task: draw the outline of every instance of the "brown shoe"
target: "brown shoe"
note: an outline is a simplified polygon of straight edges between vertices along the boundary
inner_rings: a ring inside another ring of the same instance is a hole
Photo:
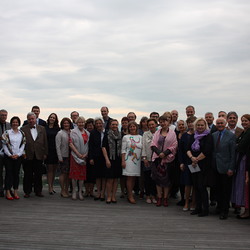
[[[136,202],[134,198],[132,197],[130,198],[128,198],[129,203],[134,204],[136,204]]]

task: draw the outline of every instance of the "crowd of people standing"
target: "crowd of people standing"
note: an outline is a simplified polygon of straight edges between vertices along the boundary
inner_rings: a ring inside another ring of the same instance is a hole
[[[70,118],[64,117],[60,123],[56,113],[51,113],[46,121],[39,118],[40,110],[39,106],[33,106],[22,126],[19,117],[14,116],[7,123],[7,113],[5,109],[0,110],[0,131],[1,137],[0,146],[1,150],[0,161],[0,196],[10,200],[16,200],[21,199],[18,192],[20,167],[24,171],[23,186],[24,198],[30,198],[33,191],[37,197],[44,197],[42,176],[46,171],[49,195],[55,195],[54,186],[56,171],[60,171],[59,179],[61,190],[60,194],[62,198],[70,197],[74,200],[84,200],[84,197],[91,197],[95,200],[106,201],[107,204],[117,203],[117,190],[119,184],[121,189],[121,198],[127,197],[128,203],[137,204],[136,193],[141,198],[145,198],[146,203],[169,207],[169,197],[176,197],[179,190],[181,198],[178,204],[182,206],[184,212],[191,210],[191,214],[201,217],[209,215],[209,207],[215,205],[220,219],[227,219],[230,206],[234,207],[234,212],[240,220],[250,218],[249,210],[250,122],[250,114],[245,114],[240,117],[242,128],[238,127],[238,115],[235,111],[228,112],[220,111],[214,125],[214,116],[212,112],[208,112],[201,118],[195,117],[195,108],[191,105],[186,107],[186,119],[178,119],[178,111],[166,112],[160,116],[158,112],[151,112],[148,117],[142,117],[138,125],[135,112],[130,112],[121,119],[121,129],[119,129],[119,120],[109,117],[109,110],[106,106],[101,108],[101,117],[86,119],[76,111],[72,111]],[[5,167],[5,176],[2,175]]]

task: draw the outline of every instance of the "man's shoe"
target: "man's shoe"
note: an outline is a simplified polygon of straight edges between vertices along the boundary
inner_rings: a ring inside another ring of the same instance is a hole
[[[41,193],[36,193],[36,196],[39,197],[43,197],[45,196]]]

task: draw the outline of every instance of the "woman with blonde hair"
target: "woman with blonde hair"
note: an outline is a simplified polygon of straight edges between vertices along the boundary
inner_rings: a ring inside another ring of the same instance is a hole
[[[212,166],[212,156],[213,142],[211,134],[206,121],[204,118],[198,118],[194,124],[194,134],[191,136],[188,148],[187,155],[191,161],[191,164],[194,169],[199,168],[200,170],[193,173],[192,174],[193,185],[195,190],[196,206],[195,210],[191,212],[191,215],[196,215],[197,213],[199,217],[207,216],[209,213],[209,200],[208,195],[207,186],[211,186],[214,179],[211,174],[213,173]]]
[[[85,122],[85,118],[81,116],[79,117],[78,117],[76,121],[77,127],[72,130],[70,134],[70,143],[69,145],[71,149],[70,170],[69,178],[72,179],[72,199],[76,201],[77,197],[76,191],[77,179],[79,182],[79,199],[82,200],[84,199],[82,193],[82,189],[84,180],[86,180],[86,162],[88,153],[88,149],[89,133],[88,131],[84,129]]]

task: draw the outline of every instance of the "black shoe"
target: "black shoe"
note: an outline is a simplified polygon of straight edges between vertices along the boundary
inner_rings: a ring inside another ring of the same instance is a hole
[[[244,217],[240,216],[242,215],[237,215],[236,218],[239,219],[249,219],[250,217],[250,216]]]
[[[181,200],[175,204],[178,206],[184,206],[185,204],[185,200]]]
[[[226,220],[228,218],[228,214],[221,214],[219,218],[221,220]]]
[[[100,197],[96,197],[98,196],[94,197],[94,199],[95,201],[100,199]]]
[[[0,197],[4,197],[5,195],[4,196],[4,191],[0,191]]]
[[[240,214],[240,212],[241,208],[238,208],[238,207],[234,209],[234,214],[238,214],[236,215]]]
[[[112,204],[110,203],[112,202],[107,200],[106,203],[108,204]]]
[[[54,195],[54,193],[53,192],[49,192],[50,195]]]
[[[197,215],[199,216],[197,217],[203,217],[208,216],[209,212],[207,211],[203,211]]]
[[[216,205],[216,201],[211,201],[210,204],[210,206],[215,206]]]
[[[43,197],[45,196],[41,193],[36,193],[36,196],[39,197]]]
[[[196,215],[201,213],[201,210],[196,209],[190,213],[192,215]]]
[[[105,198],[100,198],[100,201],[105,201]]]

